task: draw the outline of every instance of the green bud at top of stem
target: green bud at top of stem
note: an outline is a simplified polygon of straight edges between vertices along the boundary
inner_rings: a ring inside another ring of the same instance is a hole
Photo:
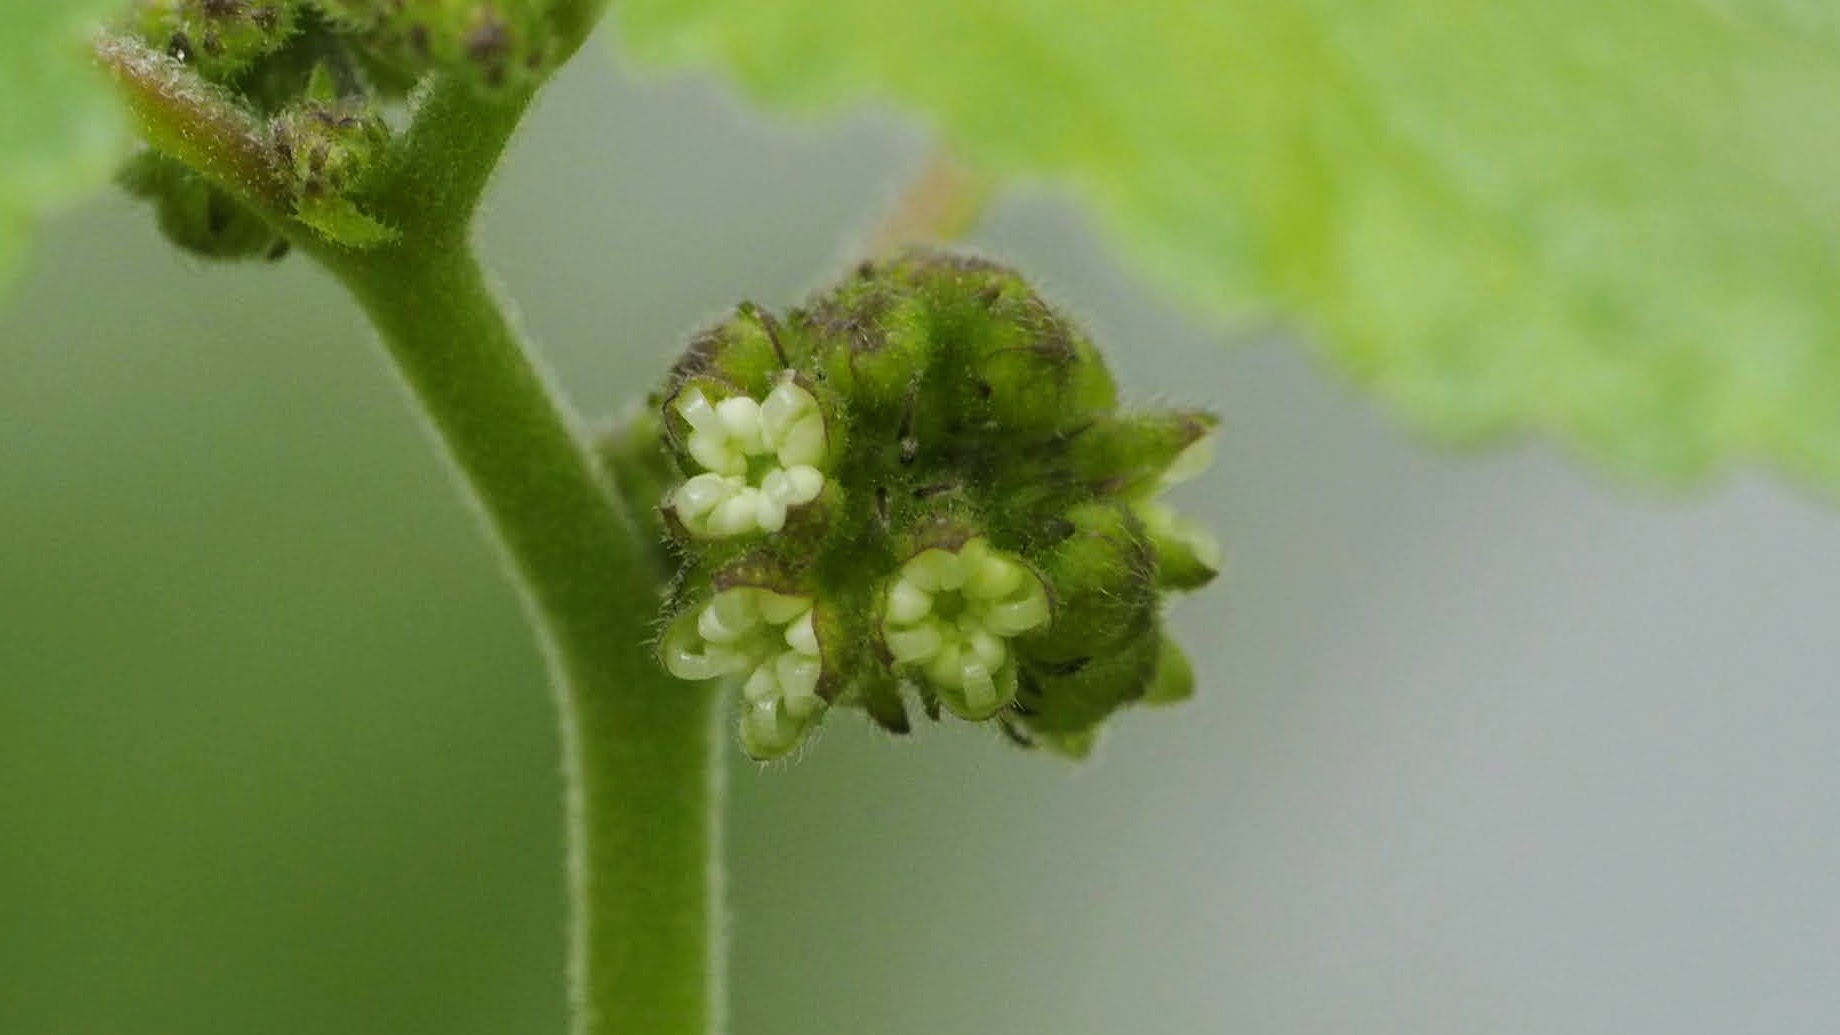
[[[221,83],[249,68],[259,60],[281,49],[295,33],[298,4],[289,0],[136,0],[129,12],[128,24],[140,37],[175,59],[192,67],[208,80]]]
[[[401,111],[413,87],[431,74],[471,87],[485,97],[518,97],[534,89],[575,46],[604,6],[600,0],[123,0],[114,53],[133,57],[113,63],[137,84],[149,142],[199,175],[188,180],[139,159],[121,177],[130,190],[156,203],[163,230],[184,248],[216,258],[277,255],[286,249],[275,242],[302,226],[347,249],[374,247],[398,236],[366,210],[365,175],[390,165],[391,134],[383,114],[388,107]]]
[[[842,283],[778,318],[748,304],[692,342],[650,404],[607,448],[625,493],[656,512],[680,565],[658,650],[664,667],[684,679],[733,678],[742,684],[741,742],[756,759],[790,754],[834,707],[857,707],[891,733],[910,730],[910,707],[998,726],[1014,740],[1077,758],[1090,751],[1107,717],[1134,702],[1173,702],[1192,691],[1193,671],[1163,632],[1162,609],[1169,591],[1196,587],[1219,568],[1211,538],[1157,499],[1162,489],[1204,468],[1214,418],[1195,412],[1120,412],[1113,377],[1085,334],[1012,271],[981,259],[917,251],[884,264],[865,264]]]

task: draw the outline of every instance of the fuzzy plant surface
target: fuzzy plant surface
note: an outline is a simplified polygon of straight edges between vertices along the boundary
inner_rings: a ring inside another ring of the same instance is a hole
[[[1166,596],[1208,583],[1220,568],[1221,550],[1210,534],[1157,499],[1161,491],[1206,469],[1216,419],[1201,411],[1124,411],[1112,376],[1091,340],[1015,272],[979,258],[921,250],[884,263],[865,262],[846,280],[780,317],[749,304],[694,339],[650,404],[608,448],[627,485],[641,486],[680,560],[657,649],[663,665],[681,680],[738,679],[744,699],[739,738],[750,756],[766,760],[790,753],[833,707],[856,708],[891,734],[911,731],[910,709],[996,725],[1014,741],[1084,758],[1108,715],[1133,702],[1167,703],[1192,693],[1192,672],[1160,621]]]
[[[312,261],[363,310],[500,551],[550,661],[565,758],[572,1015],[575,1035],[707,1035],[723,1026],[719,759],[732,736],[756,759],[795,754],[833,710],[854,709],[896,734],[924,716],[987,723],[1020,744],[1079,759],[1120,708],[1185,699],[1197,680],[1162,624],[1169,597],[1205,585],[1221,568],[1219,545],[1160,494],[1204,468],[1215,419],[1206,412],[1129,409],[1089,338],[1011,268],[946,250],[879,253],[806,303],[781,313],[746,304],[692,341],[637,416],[596,440],[551,385],[473,250],[473,217],[529,105],[609,11],[604,0],[12,0],[0,14],[0,278],[13,274],[35,218],[114,176],[180,250],[209,260]],[[1840,120],[1840,21],[1819,4],[1445,4],[1162,0],[1125,9],[1093,0],[632,0],[619,6],[617,39],[651,61],[718,60],[769,101],[817,106],[865,96],[893,99],[928,116],[956,157],[916,236],[964,229],[996,177],[1043,176],[1070,187],[1164,279],[1229,320],[1276,311],[1416,422],[1451,435],[1534,428],[1647,479],[1695,474],[1731,458],[1770,462],[1826,487],[1840,485]]]

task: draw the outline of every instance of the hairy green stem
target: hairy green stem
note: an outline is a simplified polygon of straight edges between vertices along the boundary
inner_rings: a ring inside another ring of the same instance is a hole
[[[364,307],[503,546],[545,637],[559,695],[568,786],[572,915],[572,979],[576,1035],[705,1035],[716,1028],[719,976],[716,893],[720,744],[715,691],[674,681],[657,669],[647,644],[657,605],[657,578],[641,540],[627,525],[610,488],[497,303],[468,249],[424,249],[408,239],[385,250],[343,253],[328,263]]]
[[[571,917],[571,981],[575,1035],[706,1035],[718,1026],[721,975],[716,878],[719,856],[720,745],[714,691],[673,681],[658,668],[648,646],[658,601],[659,572],[563,403],[541,374],[473,257],[467,235],[471,213],[529,98],[478,99],[459,84],[436,83],[418,112],[377,210],[403,233],[398,242],[369,252],[308,245],[359,300],[502,543],[544,635],[557,687],[567,780]]]
[[[347,287],[375,325],[389,355],[502,548],[543,642],[557,690],[564,750],[569,850],[571,988],[575,1035],[708,1035],[720,1025],[719,851],[720,751],[715,688],[682,684],[660,670],[649,647],[663,573],[560,396],[546,380],[473,255],[471,232],[477,204],[536,90],[482,92],[458,76],[436,74],[425,87],[410,122],[361,198],[367,212],[396,231],[391,242],[368,249],[346,248],[298,220],[277,171],[263,125],[224,92],[202,83],[185,67],[129,38],[104,34],[95,50],[151,145],[181,160],[252,205]],[[575,49],[605,0],[573,0],[558,6],[565,53]]]

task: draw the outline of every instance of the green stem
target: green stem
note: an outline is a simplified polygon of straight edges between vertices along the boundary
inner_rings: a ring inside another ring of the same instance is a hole
[[[392,358],[487,517],[524,590],[548,650],[561,716],[569,846],[571,992],[575,1035],[707,1035],[719,1027],[721,977],[718,894],[721,739],[714,690],[673,681],[655,663],[649,646],[662,576],[563,402],[541,374],[475,261],[468,237],[472,212],[526,106],[527,94],[485,101],[461,83],[437,81],[426,95],[374,207],[402,236],[387,247],[357,252],[310,239],[298,241],[344,282],[375,323]]]
[[[478,203],[535,90],[483,94],[456,76],[436,75],[362,201],[366,211],[397,232],[389,243],[365,251],[339,245],[294,218],[260,124],[227,95],[198,81],[188,69],[125,37],[103,35],[95,49],[150,144],[188,163],[254,206],[342,282],[372,319],[391,358],[502,548],[546,649],[559,704],[567,788],[571,918],[571,983],[575,1035],[707,1035],[718,1028],[721,976],[716,877],[719,858],[720,744],[715,689],[673,681],[654,661],[649,647],[663,576],[566,406],[544,377],[475,259],[469,235]],[[605,0],[572,0],[558,5],[565,54],[579,44]]]
[[[719,938],[715,930],[720,744],[713,690],[674,681],[659,670],[647,644],[657,607],[657,575],[576,430],[529,357],[467,248],[426,249],[407,239],[384,250],[337,253],[327,263],[362,304],[504,547],[545,637],[560,699],[569,799],[572,977],[576,1035],[705,1035],[716,1028]]]

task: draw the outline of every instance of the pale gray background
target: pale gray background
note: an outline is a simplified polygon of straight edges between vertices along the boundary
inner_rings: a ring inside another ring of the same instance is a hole
[[[1015,752],[979,730],[945,728],[896,744],[839,715],[797,765],[732,766],[733,1029],[740,1033],[1246,1033],[1808,1033],[1840,1030],[1840,513],[1760,474],[1674,498],[1610,484],[1541,444],[1459,455],[1418,442],[1300,349],[1192,322],[1140,280],[1051,192],[1019,193],[997,206],[975,243],[1021,265],[1091,325],[1133,396],[1215,406],[1227,420],[1217,469],[1183,496],[1230,544],[1228,576],[1174,613],[1202,678],[1199,698],[1180,710],[1129,716],[1085,769]],[[548,702],[513,601],[351,308],[305,266],[217,271],[163,250],[142,211],[111,199],[59,220],[0,327],[0,1033],[559,1032],[560,840]],[[568,73],[534,120],[491,203],[484,244],[564,384],[587,411],[608,411],[640,390],[696,324],[742,297],[784,306],[820,282],[926,153],[922,129],[874,112],[827,124],[763,120],[704,80],[641,78],[591,55]]]

